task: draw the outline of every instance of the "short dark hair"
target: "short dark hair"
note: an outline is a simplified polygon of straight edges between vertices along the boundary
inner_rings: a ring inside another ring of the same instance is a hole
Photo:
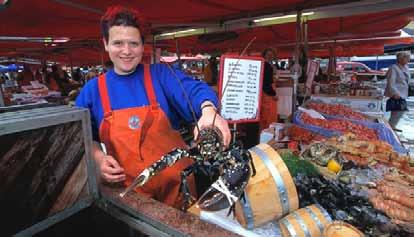
[[[144,43],[143,20],[142,15],[137,11],[133,9],[129,9],[125,7],[117,5],[118,6],[113,6],[109,7],[105,13],[101,18],[100,22],[102,34],[106,42],[108,42],[109,36],[109,29],[114,26],[131,26],[136,28],[140,31],[142,43]]]

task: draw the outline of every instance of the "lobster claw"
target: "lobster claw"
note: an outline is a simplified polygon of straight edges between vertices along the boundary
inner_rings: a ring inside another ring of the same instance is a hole
[[[231,168],[225,169],[223,175],[218,178],[207,190],[207,191],[203,193],[198,202],[198,206],[203,210],[208,211],[218,211],[233,206],[243,193],[246,186],[249,180],[250,176],[250,167],[248,163],[237,163],[233,165],[232,164]]]

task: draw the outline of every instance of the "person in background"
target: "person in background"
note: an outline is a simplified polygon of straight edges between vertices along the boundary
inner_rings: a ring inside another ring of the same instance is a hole
[[[43,78],[40,67],[39,69],[36,70],[34,75],[34,79],[40,83],[43,83]]]
[[[406,99],[408,96],[408,83],[410,79],[410,73],[407,64],[410,60],[410,52],[402,51],[404,52],[398,52],[396,56],[397,60],[397,63],[393,65],[388,69],[387,74],[387,83],[384,95],[390,98],[386,102],[386,111],[391,111],[391,116],[389,122],[392,128],[397,131],[402,131],[396,128],[398,122],[404,113],[407,109],[407,104]]]
[[[248,149],[256,145],[260,142],[260,134],[263,129],[268,128],[271,123],[277,121],[277,111],[276,104],[277,100],[276,93],[273,87],[273,74],[276,69],[275,65],[272,64],[275,58],[275,51],[270,48],[266,48],[262,53],[262,57],[265,59],[263,73],[262,90],[262,94],[260,112],[260,118],[259,122],[246,123],[239,126],[240,134],[245,134],[241,139],[246,149]]]
[[[263,74],[262,99],[260,117],[260,131],[264,129],[269,127],[270,124],[277,121],[277,99],[276,92],[274,86],[273,74],[275,73],[273,63],[276,59],[276,53],[272,48],[267,48],[263,51],[262,55],[265,60]]]
[[[19,72],[18,75],[17,79],[19,86],[27,86],[31,85],[31,81],[35,80],[34,79],[34,76],[29,66],[28,65],[24,65],[23,70],[23,72]]]
[[[77,68],[76,69],[72,71],[72,80],[80,84],[84,84],[84,79],[81,71],[79,67]]]
[[[217,85],[217,76],[218,72],[217,65],[217,60],[214,56],[210,57],[208,61],[209,61],[208,65],[205,67],[204,72],[204,78],[208,85],[213,86]]]
[[[211,125],[213,121],[223,135],[224,144],[228,145],[230,141],[230,132],[227,122],[215,112],[218,100],[215,94],[206,83],[195,80],[179,70],[174,70],[163,64],[148,65],[141,63],[144,51],[144,39],[141,16],[137,11],[118,6],[108,8],[101,20],[104,47],[114,65],[113,69],[87,82],[76,100],[76,106],[90,109],[94,143],[92,149],[93,156],[99,168],[102,180],[109,183],[123,182],[127,186],[142,171],[167,153],[178,147],[185,148],[186,146],[177,130],[181,120],[187,123],[195,122],[192,115],[193,108],[199,129]],[[178,208],[183,204],[180,193],[181,171],[191,165],[192,161],[188,159],[182,159],[173,166],[165,169],[143,186],[135,189],[139,193]],[[107,153],[100,149],[100,142],[106,145]],[[189,178],[190,189],[194,190],[194,180]],[[182,87],[188,93],[189,101],[185,99]],[[197,137],[196,129],[193,136]]]
[[[54,91],[58,91],[62,92],[63,95],[64,93],[64,85],[65,83],[69,83],[69,81],[67,77],[67,74],[65,74],[59,65],[55,64],[51,67],[52,72],[48,73],[46,77],[46,85],[49,89]]]
[[[85,75],[85,81],[87,82],[92,79],[96,77],[98,75],[95,71],[91,70]]]

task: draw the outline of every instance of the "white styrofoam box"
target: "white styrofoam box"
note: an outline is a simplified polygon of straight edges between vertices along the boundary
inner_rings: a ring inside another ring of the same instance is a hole
[[[319,95],[312,95],[311,99],[314,100],[319,101],[330,104],[341,104],[346,105],[358,111],[365,112],[378,112],[382,110],[382,97],[372,97],[354,96],[356,97],[351,96]]]

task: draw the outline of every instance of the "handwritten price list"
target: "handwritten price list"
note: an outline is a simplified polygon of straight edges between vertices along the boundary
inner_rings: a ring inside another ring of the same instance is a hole
[[[239,59],[225,58],[223,72],[222,97],[221,105],[222,104],[221,114],[225,119],[232,120],[243,120],[256,119],[258,113],[260,89],[261,67],[261,61],[248,59]]]

